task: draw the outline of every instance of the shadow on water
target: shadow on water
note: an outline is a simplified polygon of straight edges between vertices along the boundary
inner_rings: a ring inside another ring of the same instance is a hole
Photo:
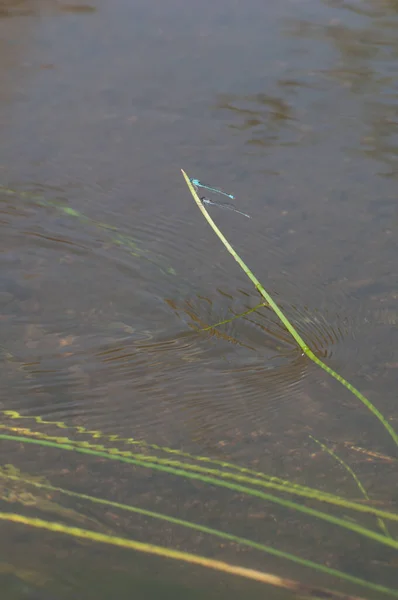
[[[0,126],[4,143],[0,149],[0,430],[3,461],[0,470],[0,507],[2,539],[0,546],[0,588],[13,600],[48,600],[130,598],[239,598],[283,600],[302,595],[301,581],[308,597],[336,599],[322,588],[367,598],[397,597],[396,451],[380,425],[349,392],[307,360],[203,222],[180,178],[179,167],[211,184],[225,186],[252,220],[211,207],[212,215],[317,356],[363,391],[396,428],[397,336],[396,235],[396,112],[397,4],[393,1],[277,3],[195,3],[117,0],[109,2],[0,1]],[[151,555],[152,548],[123,548],[123,540],[181,551],[274,575],[273,587],[187,561]],[[367,588],[363,580],[392,589]]]

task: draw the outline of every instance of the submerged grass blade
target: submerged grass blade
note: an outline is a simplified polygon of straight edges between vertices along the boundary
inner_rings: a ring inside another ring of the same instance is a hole
[[[64,430],[66,429],[82,435],[86,435],[96,439],[101,439],[111,442],[117,442],[147,449],[149,449],[209,464],[220,466],[220,467],[252,475],[257,477],[269,479],[267,475],[258,471],[221,460],[210,458],[206,456],[201,456],[195,455],[176,449],[149,443],[143,440],[139,440],[132,438],[123,438],[116,434],[106,434],[99,430],[90,430],[82,426],[71,426],[62,421],[57,421],[45,420],[39,416],[23,415],[17,411],[13,410],[0,410],[0,413],[13,420],[32,420],[38,424],[49,425]],[[285,480],[273,477],[274,481],[278,480],[281,483],[290,483]],[[68,443],[72,441],[68,438],[61,438]],[[0,429],[8,427],[0,425]]]
[[[164,264],[160,256],[156,256],[146,249],[141,247],[138,242],[133,236],[121,233],[117,227],[98,221],[55,199],[47,199],[42,195],[37,194],[24,191],[19,191],[8,188],[0,184],[0,194],[18,197],[35,203],[41,206],[53,208],[59,212],[76,219],[80,222],[96,227],[105,231],[110,237],[110,241],[113,245],[122,247],[133,256],[147,261],[151,263],[161,270],[165,275],[177,275],[173,267]]]
[[[267,304],[263,302],[261,303],[260,303],[256,306],[244,312],[237,315],[234,315],[234,317],[221,321],[217,323],[201,329],[201,331],[207,331],[228,323],[232,322],[232,321],[243,317],[253,312],[256,312],[258,309],[267,305]]]
[[[398,597],[398,590],[394,590],[385,586],[379,585],[345,573],[340,571],[284,551],[244,538],[209,527],[160,513],[141,508],[96,497],[81,493],[75,492],[33,479],[25,479],[18,475],[10,475],[0,471],[0,477],[16,481],[55,493],[59,493],[91,502],[126,511],[165,521],[169,523],[198,531],[235,543],[247,546],[252,548],[293,562],[302,566],[310,568],[366,588],[370,590],[382,592]]]
[[[327,453],[345,469],[353,479],[359,489],[366,500],[370,501],[369,495],[354,471],[346,462],[337,455],[329,448],[311,435],[309,437],[317,444],[321,447],[323,451]],[[377,520],[380,528],[383,533],[387,536],[391,537],[386,525],[382,519],[378,516]]]
[[[45,420],[38,416],[24,416],[16,411],[4,410],[0,412],[13,420],[32,420],[38,424],[50,425],[64,430],[68,429],[83,435],[88,435],[94,439],[100,439],[127,444],[146,449],[157,450],[171,455],[185,458],[205,464],[214,465],[223,469],[222,476],[241,481],[249,482],[261,486],[264,480],[282,486],[284,491],[291,493],[304,492],[300,495],[312,498],[331,498],[331,503],[337,498],[337,505],[341,505],[341,501],[346,502],[344,499],[335,495],[277,477],[268,475],[259,471],[224,461],[202,456],[193,455],[189,453],[166,447],[148,443],[143,440],[121,438],[116,434],[105,434],[99,430],[89,430],[82,426],[70,426],[63,422]],[[17,435],[27,435],[54,442],[78,445],[96,450],[116,453],[134,458],[137,454],[101,445],[94,445],[87,442],[73,440],[67,437],[52,436],[25,428],[12,427],[0,424],[0,429],[6,429]],[[246,477],[234,476],[234,472],[240,473]],[[205,467],[204,472],[211,472],[211,469]],[[189,464],[183,463],[185,468],[189,468]],[[224,469],[233,470],[232,474]],[[366,512],[366,508],[362,507],[362,512]],[[260,481],[254,482],[253,478]],[[345,508],[349,507],[344,503]]]
[[[284,499],[262,491],[214,477],[149,461],[154,457],[148,457],[150,460],[145,460],[145,456],[135,459],[110,452],[96,451],[71,444],[62,444],[19,436],[1,434],[0,439],[29,443],[81,453],[117,461],[155,470],[217,486],[226,488],[277,504],[286,508],[300,512],[309,516],[318,518],[330,524],[336,525],[359,535],[393,548],[398,550],[398,540],[392,539],[358,524],[303,505],[290,500]],[[394,520],[398,515],[393,515]]]
[[[268,303],[306,356],[339,382],[359,399],[376,418],[380,421],[395,443],[398,447],[398,434],[379,410],[364,395],[345,379],[322,361],[314,354],[298,332],[279,307],[252,272],[243,261],[214,222],[198,196],[195,189],[185,171],[181,169],[183,176],[190,191],[196,203],[213,230],[236,261],[254,285],[258,291]]]
[[[230,574],[235,575],[277,587],[287,589],[304,597],[321,600],[325,598],[332,600],[364,600],[357,596],[353,596],[318,587],[303,584],[295,580],[283,578],[272,574],[204,557],[199,555],[139,541],[105,534],[76,527],[72,527],[59,523],[36,518],[26,517],[20,514],[0,512],[0,520],[7,521],[70,536],[76,538],[141,552],[176,560]],[[398,593],[383,586],[378,586],[381,592],[398,597]]]
[[[98,445],[87,442],[76,441],[66,437],[62,438],[48,435],[41,432],[36,432],[29,429],[9,428],[0,424],[0,429],[7,429],[12,432],[12,436],[17,435],[27,439],[31,436],[36,439],[51,442],[62,449],[64,444],[78,448],[85,448],[94,452],[101,452],[117,461],[117,457],[136,459],[146,462],[178,468],[182,471],[190,471],[247,484],[273,489],[282,493],[286,493],[329,504],[334,506],[380,517],[394,521],[398,521],[398,514],[382,510],[350,500],[340,496],[278,478],[264,474],[260,478],[221,470],[183,462],[177,460],[160,458],[152,455],[136,454],[116,448],[108,448],[102,445]]]

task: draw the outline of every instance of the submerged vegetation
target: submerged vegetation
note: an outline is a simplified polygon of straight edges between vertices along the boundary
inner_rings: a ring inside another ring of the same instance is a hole
[[[176,275],[174,268],[164,263],[162,257],[144,248],[133,236],[125,234],[116,227],[92,218],[70,206],[60,199],[56,198],[47,199],[44,195],[31,191],[17,190],[6,186],[0,185],[0,200],[2,195],[5,197],[16,197],[31,204],[54,209],[59,213],[76,220],[83,224],[87,224],[105,232],[107,234],[109,243],[115,246],[123,248],[131,256],[135,257],[153,264],[163,273],[169,275]]]
[[[180,452],[175,449],[148,444],[140,440],[120,438],[116,435],[106,435],[99,431],[88,430],[83,427],[68,427],[64,422],[46,421],[38,417],[25,417],[15,411],[3,411],[0,439],[16,443],[30,444],[102,458],[156,471],[226,489],[277,504],[287,509],[304,513],[311,517],[320,519],[391,548],[398,549],[398,542],[389,534],[386,523],[393,526],[398,520],[398,514],[377,508],[370,503],[361,503],[282,479],[226,462]],[[72,497],[88,503],[97,504],[163,521],[276,556],[358,586],[394,597],[398,597],[398,591],[381,584],[374,583],[267,545],[177,517],[61,488],[40,477],[27,476],[8,464],[0,471],[0,490],[2,481],[7,481],[22,490],[31,489],[30,498],[38,510],[48,512],[48,507],[40,501],[44,492]],[[10,513],[0,513],[0,519],[59,533],[78,538],[163,556],[246,577],[320,598],[326,592],[290,579],[285,579],[272,574],[244,568],[192,554],[152,545],[110,534],[67,524]],[[361,515],[374,516],[379,532],[357,522]],[[311,508],[294,499],[301,498],[313,501],[327,508]],[[326,506],[340,507],[346,514],[342,517],[331,515]],[[25,503],[26,492],[13,496],[13,502]],[[63,513],[59,506],[57,515],[69,519],[76,520],[74,513]],[[75,435],[102,441],[101,443],[75,439]],[[328,598],[342,598],[339,593],[327,590]],[[25,426],[25,422],[32,422],[37,426],[33,429]],[[130,445],[135,446],[135,452],[122,448]],[[51,434],[44,432],[46,428],[51,430]],[[51,513],[56,512],[51,504]],[[79,526],[83,519],[79,516]],[[62,430],[59,435],[56,430]]]
[[[349,584],[362,591],[360,597],[398,597],[398,589],[391,588],[384,582],[374,582],[361,577],[276,547],[176,516],[71,490],[55,484],[43,476],[23,473],[13,464],[0,467],[0,499],[14,506],[18,504],[52,516],[52,520],[14,512],[0,512],[0,520],[84,540],[159,556],[246,578],[288,590],[302,597],[354,600],[360,596],[338,592],[337,584]],[[184,480],[252,498],[287,511],[300,514],[356,536],[359,540],[372,542],[389,550],[398,551],[397,527],[398,513],[383,509],[373,503],[368,492],[352,468],[326,444],[312,437],[312,443],[344,469],[355,485],[360,497],[352,499],[222,460],[193,454],[131,438],[127,439],[97,430],[25,415],[13,410],[1,410],[0,439],[15,446],[63,452],[110,461]],[[293,579],[165,546],[151,544],[121,536],[94,519],[84,517],[75,510],[64,508],[61,503],[62,497],[73,498],[81,504],[101,506],[123,513],[141,515],[155,522],[160,521],[241,547],[252,549],[326,575],[336,583],[336,589],[321,588]],[[259,306],[265,306],[273,310],[304,355],[341,384],[376,417],[394,444],[398,446],[398,435],[387,418],[358,390],[321,360],[310,348],[273,299],[245,264],[213,221],[197,194],[194,185],[183,170],[183,176],[200,210],[219,238],[250,279],[263,299]],[[123,236],[104,224],[92,221],[72,208],[57,207],[68,215],[109,230],[115,244],[121,244],[134,253],[139,253],[135,241]],[[386,460],[394,462],[394,457],[385,456]],[[370,456],[372,451],[358,449]],[[36,202],[45,202],[41,197],[36,197]]]

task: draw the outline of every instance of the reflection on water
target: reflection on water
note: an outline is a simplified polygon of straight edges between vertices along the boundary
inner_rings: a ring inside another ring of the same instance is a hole
[[[111,3],[4,1],[0,1],[0,122],[3,143],[0,149],[0,428],[3,462],[0,466],[0,512],[13,512],[111,536],[177,549],[363,597],[380,597],[381,592],[278,554],[282,552],[396,589],[395,522],[382,525],[371,514],[317,501],[302,488],[287,489],[286,481],[396,512],[396,452],[379,424],[354,397],[307,360],[205,223],[184,186],[179,169],[229,190],[252,219],[239,219],[230,211],[213,211],[215,220],[315,353],[364,392],[396,428],[397,331],[396,242],[397,73],[397,2],[293,2],[199,3],[115,0]],[[115,547],[32,526],[1,521],[0,586],[15,600],[130,598],[133,589],[146,598],[264,598],[264,587],[243,579]],[[184,525],[176,518],[269,546],[267,550]],[[325,513],[362,526],[366,534],[324,520]],[[241,487],[297,502],[289,507]],[[369,530],[390,534],[388,543],[372,539]],[[267,598],[286,600],[286,593],[266,588]],[[301,511],[304,506],[326,511],[320,517]],[[340,460],[317,445],[313,438],[321,440]],[[365,501],[358,480],[371,498]]]
[[[295,145],[301,142],[300,127],[295,121],[293,107],[281,98],[269,96],[265,94],[255,94],[257,95],[240,98],[232,96],[220,98],[217,107],[223,111],[230,111],[236,114],[242,122],[239,124],[230,125],[232,129],[236,129],[240,131],[249,131],[251,135],[247,142],[248,144],[257,145],[268,147],[277,141],[278,145],[285,146]],[[297,140],[295,136],[299,136]]]
[[[34,15],[36,12],[32,2],[21,0],[1,0],[0,5],[0,18],[30,16]]]
[[[332,66],[322,69],[323,76],[327,79],[334,79],[349,93],[355,96],[359,95],[359,114],[355,117],[363,122],[355,150],[384,163],[387,167],[383,174],[395,177],[397,173],[398,133],[396,80],[396,62],[398,55],[398,7],[396,2],[375,2],[369,0],[363,3],[342,2],[337,4],[338,10],[333,19],[326,24],[303,20],[292,24],[291,33],[300,37],[316,39],[321,43],[329,43],[337,52],[337,57]],[[361,18],[353,20],[347,11],[351,12]]]
[[[42,12],[63,13],[70,13],[83,14],[96,12],[97,8],[93,5],[77,2],[54,2],[51,0],[44,1],[38,0],[0,0],[0,18],[21,17],[25,17],[36,16]]]

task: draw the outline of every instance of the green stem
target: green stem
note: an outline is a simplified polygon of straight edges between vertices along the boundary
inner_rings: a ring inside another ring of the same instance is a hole
[[[306,356],[326,372],[338,381],[359,399],[376,418],[380,421],[395,443],[398,447],[398,435],[380,411],[358,390],[345,379],[322,361],[314,354],[295,328],[252,272],[243,261],[214,222],[198,196],[195,189],[185,171],[181,169],[183,175],[189,189],[196,203],[213,230],[236,261],[263,297],[274,311],[302,351]]]

